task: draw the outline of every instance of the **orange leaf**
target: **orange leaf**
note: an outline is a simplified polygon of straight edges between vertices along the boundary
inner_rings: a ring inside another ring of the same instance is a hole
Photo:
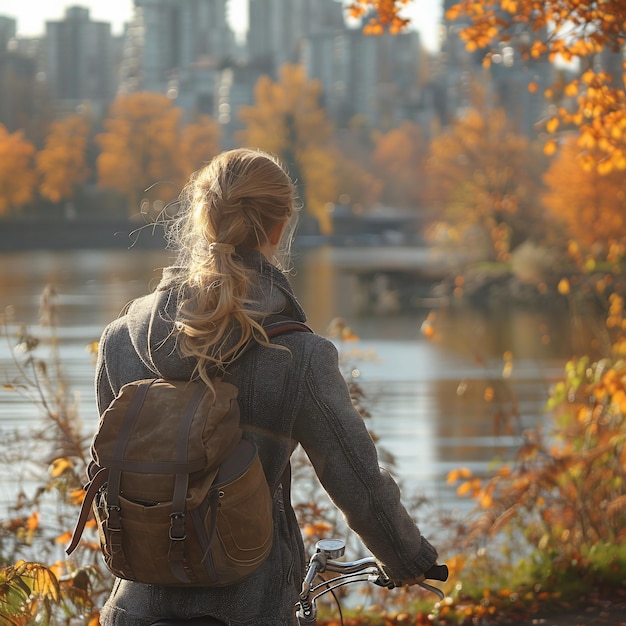
[[[85,490],[81,488],[82,489],[77,489],[72,491],[68,494],[68,498],[69,502],[75,505],[80,505],[83,501],[86,494]]]
[[[548,133],[554,133],[557,129],[559,125],[559,120],[557,117],[553,117],[548,121],[546,125],[546,129]]]
[[[490,507],[493,501],[491,494],[486,492],[482,492],[479,498],[479,503],[481,507],[486,509]]]
[[[570,286],[569,280],[566,278],[562,278],[559,282],[557,287],[558,291],[561,295],[565,295],[569,294],[571,289]]]
[[[551,156],[555,154],[557,149],[557,142],[553,140],[550,140],[545,143],[543,150],[544,152],[547,156]]]
[[[25,525],[28,531],[32,531],[36,530],[39,524],[39,518],[40,516],[38,511],[34,511],[31,515],[26,521]]]
[[[57,478],[60,476],[66,471],[72,469],[73,465],[71,461],[67,458],[56,458],[51,464],[49,468],[49,472],[52,478]]]
[[[60,535],[55,538],[55,542],[58,543],[66,545],[70,542],[73,533],[70,531],[66,531]]]

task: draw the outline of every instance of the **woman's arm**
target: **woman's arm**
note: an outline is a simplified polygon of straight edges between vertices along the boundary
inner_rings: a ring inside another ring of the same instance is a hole
[[[346,383],[339,369],[337,350],[331,342],[322,339],[314,349],[304,380],[301,409],[294,427],[294,436],[299,440],[310,459],[322,484],[333,501],[343,513],[350,528],[357,533],[368,548],[383,564],[391,577],[399,579],[415,578],[430,568],[436,562],[437,552],[421,534],[417,526],[401,502],[399,488],[389,473],[379,467],[376,449],[361,417],[352,405]]]

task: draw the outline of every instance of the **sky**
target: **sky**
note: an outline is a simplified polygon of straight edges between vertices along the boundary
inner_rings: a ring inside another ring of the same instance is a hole
[[[91,17],[94,21],[106,21],[112,23],[113,34],[121,34],[125,23],[132,17],[133,0],[0,0],[0,15],[16,18],[18,35],[27,36],[37,36],[45,33],[45,21],[50,20],[54,21],[63,19],[66,6],[77,5],[89,8]],[[431,51],[438,50],[438,24],[441,14],[441,0],[413,0],[411,8],[407,10],[407,15],[412,18],[415,29],[419,31],[424,46]],[[247,28],[247,0],[230,0],[230,18],[234,30],[240,32]]]

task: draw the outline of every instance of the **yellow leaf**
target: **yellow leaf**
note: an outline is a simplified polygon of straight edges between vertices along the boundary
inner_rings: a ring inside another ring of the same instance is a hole
[[[551,156],[554,155],[557,149],[557,142],[553,140],[550,140],[545,143],[543,150],[544,152],[547,156]]]
[[[68,495],[69,502],[75,505],[80,505],[83,501],[86,494],[85,490],[81,488],[81,489],[72,490]]]
[[[91,354],[97,355],[99,346],[99,342],[97,341],[93,341],[88,344],[85,348],[86,351]]]
[[[73,469],[73,463],[67,458],[56,458],[51,464],[49,468],[49,473],[52,478],[56,478],[62,475],[66,471]]]
[[[461,484],[457,489],[457,493],[459,496],[463,496],[468,494],[472,489],[473,486],[471,481],[467,481],[467,482]]]
[[[486,387],[486,388],[484,392],[484,401],[489,402],[493,401],[495,395],[495,391],[493,387],[490,386]]]
[[[558,292],[562,295],[566,295],[569,294],[571,289],[570,286],[569,280],[566,278],[562,278],[559,282],[557,288]]]
[[[559,120],[557,117],[553,117],[548,121],[546,125],[546,129],[548,133],[554,133],[558,128],[559,124]]]
[[[349,327],[345,327],[342,331],[341,336],[341,340],[346,342],[350,342],[359,341],[360,337],[353,332],[352,332],[350,328]]]
[[[573,97],[577,95],[578,93],[578,84],[575,82],[571,82],[573,83],[568,84],[565,89],[565,95],[569,97]]]
[[[32,531],[36,530],[39,524],[39,518],[40,516],[38,511],[34,511],[31,515],[26,521],[25,525],[28,531]]]
[[[479,503],[481,507],[486,509],[490,507],[493,501],[491,494],[486,492],[482,492],[479,498]]]
[[[473,472],[468,468],[464,467],[456,469],[450,471],[447,477],[447,483],[452,484],[456,482],[462,478],[467,479],[471,477]]]
[[[598,173],[602,176],[605,176],[609,174],[613,171],[613,165],[612,160],[608,159],[598,163],[597,168]]]
[[[433,337],[435,333],[435,328],[431,322],[427,320],[425,320],[422,324],[420,330],[420,331],[425,337],[429,339]]]
[[[70,541],[72,537],[73,533],[70,531],[66,531],[60,535],[55,538],[55,542],[60,544],[67,545]]]

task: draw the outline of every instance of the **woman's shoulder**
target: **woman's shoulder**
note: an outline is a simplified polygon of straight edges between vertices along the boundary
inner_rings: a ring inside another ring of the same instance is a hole
[[[285,346],[291,350],[300,350],[305,360],[314,364],[320,361],[324,361],[330,358],[336,361],[338,357],[338,350],[332,341],[326,337],[317,333],[311,329],[307,332],[299,332],[301,329],[289,330],[273,338],[272,342],[279,343]]]

